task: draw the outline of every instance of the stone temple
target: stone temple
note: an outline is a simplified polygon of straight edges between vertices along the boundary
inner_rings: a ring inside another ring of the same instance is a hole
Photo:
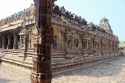
[[[64,68],[70,68],[74,66],[84,64],[82,63],[90,62],[103,59],[105,58],[109,58],[115,56],[119,56],[119,51],[118,46],[119,42],[118,37],[114,35],[108,20],[107,18],[102,18],[99,25],[96,25],[92,23],[88,23],[85,19],[72,13],[68,11],[63,7],[59,7],[55,5],[53,8],[52,23],[53,40],[52,49],[52,65],[53,71],[55,71]],[[32,68],[32,56],[35,56],[36,52],[36,47],[39,42],[40,38],[39,32],[35,26],[35,16],[34,9],[35,11],[34,5],[31,5],[30,7],[24,10],[14,14],[4,19],[0,19],[0,51],[3,55],[5,61],[13,60],[25,64],[30,64]],[[26,46],[28,48],[26,54],[27,52],[27,57],[26,61],[23,62],[22,57],[25,56],[25,50]]]

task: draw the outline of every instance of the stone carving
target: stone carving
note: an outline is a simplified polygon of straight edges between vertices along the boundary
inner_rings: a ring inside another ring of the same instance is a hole
[[[53,8],[53,12],[54,14],[52,15],[57,16],[61,18],[61,16],[64,16],[68,21],[69,19],[69,22],[73,23],[73,21],[76,21],[74,23],[76,23],[80,25],[87,25],[87,21],[83,18],[74,14],[69,11],[68,11],[63,7],[65,6],[61,7],[60,7],[56,5],[55,4]],[[35,11],[34,8],[35,10],[33,3],[29,8],[25,9],[24,10],[14,14],[9,17],[8,17],[4,19],[0,20],[0,26],[13,22],[19,20],[26,20],[24,19],[35,14],[34,11]],[[32,19],[34,19],[33,17]]]
[[[104,18],[101,19],[100,24],[100,28],[106,31],[107,32],[112,34],[112,30],[110,25],[108,19],[104,17]]]
[[[8,17],[4,19],[0,20],[0,26],[11,23],[15,21],[21,20],[25,20],[23,19],[30,16],[32,16],[32,9],[31,9],[33,5],[31,5],[31,8],[25,9],[24,10],[14,14],[9,17]]]

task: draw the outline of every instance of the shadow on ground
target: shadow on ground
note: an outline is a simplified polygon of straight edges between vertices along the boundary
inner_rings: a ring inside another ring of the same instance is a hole
[[[70,71],[66,72],[63,74],[56,76],[54,77],[57,78],[64,76],[86,76],[97,77],[112,76],[117,75],[121,72],[124,67],[125,69],[125,56],[121,56],[119,57],[115,57],[111,59],[107,60],[106,59],[103,63],[95,65],[94,66],[90,68],[91,67],[87,68],[81,67],[78,69],[74,71]]]
[[[3,79],[0,78],[0,83],[8,83],[12,80]]]

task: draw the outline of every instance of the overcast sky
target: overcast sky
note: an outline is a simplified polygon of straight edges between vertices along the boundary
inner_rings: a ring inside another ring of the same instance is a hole
[[[119,36],[119,39],[123,41],[124,39],[125,41],[125,22],[124,24],[125,20],[125,0],[59,0],[55,3],[58,4],[60,6],[65,6],[65,8],[72,12],[77,14],[78,15],[82,16],[84,18],[89,22],[94,22],[95,24],[99,24],[100,19],[104,17],[107,17],[108,18],[113,30],[115,34]],[[32,2],[33,4],[33,0],[1,0],[0,3],[0,19],[10,15],[16,12],[23,10],[25,8],[29,7]]]

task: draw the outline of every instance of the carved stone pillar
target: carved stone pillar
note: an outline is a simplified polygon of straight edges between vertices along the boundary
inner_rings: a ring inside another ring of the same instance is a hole
[[[17,49],[18,47],[18,41],[17,34],[15,33],[13,33],[13,41],[14,41],[13,45],[13,49]]]
[[[11,36],[9,35],[7,36],[8,42],[7,48],[10,49],[11,47]]]
[[[2,36],[0,34],[0,39],[1,37],[0,42],[0,48],[2,48]]]
[[[5,46],[5,38],[3,34],[2,39],[2,47],[4,50]]]
[[[37,45],[37,55],[33,57],[33,66],[32,79],[32,83],[51,83],[52,76],[51,67],[51,50],[52,36],[53,36],[51,23],[52,7],[54,2],[53,1],[55,0],[34,0],[36,8],[36,22],[37,28],[41,38],[40,44]]]

